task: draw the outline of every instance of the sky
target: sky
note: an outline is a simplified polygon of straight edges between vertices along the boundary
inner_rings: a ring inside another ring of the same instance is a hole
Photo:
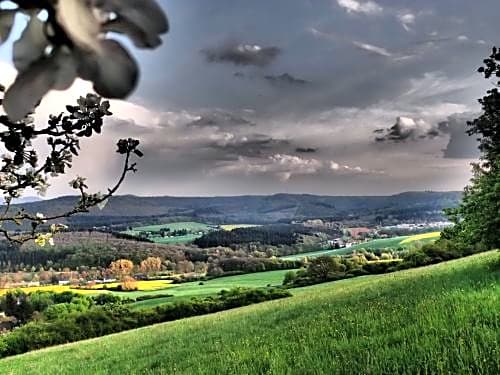
[[[169,17],[171,31],[163,37],[163,45],[154,51],[130,48],[140,65],[142,74],[137,89],[127,101],[112,101],[113,117],[106,121],[102,135],[84,143],[82,153],[68,176],[54,180],[46,196],[50,197],[72,193],[66,182],[76,175],[87,176],[91,187],[100,191],[113,184],[120,171],[120,160],[114,153],[116,140],[125,137],[139,138],[145,156],[138,161],[139,172],[128,178],[120,190],[121,194],[195,196],[289,193],[306,193],[328,195],[384,195],[407,191],[434,190],[462,190],[470,178],[470,163],[477,160],[476,141],[465,134],[466,123],[481,111],[477,101],[490,86],[476,71],[500,35],[496,18],[500,11],[498,0],[481,0],[481,7],[471,0],[251,0],[161,0],[161,5]],[[78,81],[66,92],[53,92],[41,102],[37,120],[42,121],[51,113],[58,113],[75,98],[91,90],[88,82]],[[0,48],[0,81],[11,83],[16,73],[11,63],[12,42],[19,37],[20,25]]]

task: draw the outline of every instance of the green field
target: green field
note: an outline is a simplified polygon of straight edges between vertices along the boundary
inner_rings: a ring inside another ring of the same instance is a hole
[[[141,232],[158,232],[163,229],[168,229],[171,231],[186,230],[193,233],[182,236],[169,237],[153,236],[149,236],[148,238],[157,243],[170,244],[191,242],[201,236],[198,232],[208,232],[216,227],[207,224],[195,222],[175,222],[173,223],[167,223],[163,224],[134,227],[130,230],[124,231],[122,233],[135,236],[139,236]]]
[[[173,222],[175,223],[170,223],[154,225],[135,227],[131,230],[135,232],[144,231],[158,231],[162,229],[170,229],[171,231],[185,229],[193,231],[206,231],[212,227],[204,223],[192,222]]]
[[[170,301],[199,296],[203,296],[215,294],[224,289],[229,289],[237,287],[245,287],[252,288],[281,285],[284,278],[284,274],[290,270],[280,270],[276,271],[263,272],[217,278],[212,280],[204,281],[202,286],[199,282],[191,282],[179,284],[174,284],[166,289],[151,291],[125,292],[112,292],[122,297],[136,298],[140,296],[147,295],[169,294],[173,297],[158,298],[135,303],[134,307],[140,308],[156,306]]]
[[[215,314],[166,323],[78,343],[70,344],[0,360],[0,374],[60,374],[81,373],[104,374],[355,374],[419,374],[430,373],[471,374],[500,374],[500,274],[498,252],[490,252],[432,266],[383,275],[361,277],[294,290],[294,297],[255,305]]]
[[[360,250],[362,249],[370,251],[370,250],[389,249],[408,248],[412,246],[417,242],[421,244],[431,242],[437,240],[440,236],[439,231],[425,234],[426,235],[401,236],[384,239],[378,239],[354,245],[348,248],[333,249],[327,250],[321,250],[312,252],[297,254],[281,257],[282,259],[289,260],[299,260],[305,257],[311,258],[323,255],[344,255],[352,253],[355,250]]]

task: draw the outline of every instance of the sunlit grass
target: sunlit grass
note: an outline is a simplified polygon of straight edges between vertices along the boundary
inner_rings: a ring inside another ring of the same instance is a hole
[[[500,374],[499,334],[500,330],[500,271],[492,266],[498,257],[497,251],[436,265],[383,275],[361,277],[292,290],[294,297],[205,316],[176,321],[0,360],[0,374],[68,374],[73,373],[98,374],[480,374]]]

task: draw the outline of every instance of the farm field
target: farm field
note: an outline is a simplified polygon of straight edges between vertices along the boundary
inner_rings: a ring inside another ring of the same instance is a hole
[[[489,252],[441,264],[383,275],[362,277],[293,290],[293,297],[209,315],[156,325],[105,337],[43,350],[0,360],[0,373],[11,374],[82,373],[105,374],[168,374],[228,374],[283,373],[298,374],[311,373],[312,368],[316,374],[385,373],[457,373],[496,374],[500,372],[498,337],[500,326],[500,271],[498,267],[498,252]]]
[[[191,282],[179,284],[171,284],[165,289],[152,291],[134,292],[112,292],[122,297],[136,298],[144,295],[167,294],[172,295],[172,297],[160,298],[138,302],[133,305],[136,307],[151,307],[175,300],[200,296],[205,296],[217,293],[224,289],[229,289],[237,287],[245,287],[252,288],[281,285],[284,278],[284,274],[290,270],[273,271],[263,272],[232,276],[223,277],[205,281],[200,286],[200,282]]]
[[[20,288],[18,288],[28,294],[37,291],[53,292],[62,293],[68,291],[81,294],[93,295],[101,293],[108,293],[108,291],[104,291],[84,289],[76,289],[72,288],[68,285],[49,285],[45,286],[35,286]],[[6,289],[0,289],[0,296],[5,295],[9,290],[13,290],[17,288],[8,288]]]
[[[225,225],[220,225],[220,227],[222,230],[231,231],[237,229],[244,228],[248,228],[257,227],[261,225],[251,224],[223,224]]]
[[[378,239],[354,245],[348,248],[333,249],[297,254],[281,257],[282,259],[291,260],[297,260],[302,259],[305,257],[317,257],[323,255],[344,255],[349,254],[355,250],[359,250],[363,249],[368,250],[373,250],[390,248],[395,250],[399,248],[407,248],[417,242],[421,244],[434,241],[438,239],[440,235],[440,232],[432,232],[409,236],[401,236],[384,239]]]
[[[140,280],[135,282],[139,292],[148,291],[164,290],[165,289],[173,286],[172,280]],[[120,283],[116,282],[114,283],[98,284],[92,288],[96,290],[101,290],[104,286],[109,287],[116,287],[120,285]]]
[[[112,293],[111,291],[103,290],[103,284],[98,284],[91,289],[83,289],[73,288],[68,285],[58,285],[36,286],[20,288],[23,291],[28,294],[33,292],[40,291],[54,292],[61,293],[69,291],[76,293],[92,295],[103,293]],[[141,295],[146,293],[165,289],[173,286],[172,281],[170,280],[153,280],[149,281],[137,281],[138,291],[133,293]],[[0,297],[9,291],[17,288],[12,288],[8,289],[0,289]],[[117,281],[116,283],[107,283],[105,287],[115,287],[119,285]]]
[[[184,229],[194,231],[205,231],[212,228],[212,226],[203,223],[193,222],[174,222],[170,223],[154,225],[135,227],[132,228],[132,231],[127,231],[129,232],[152,231],[158,231],[162,229],[170,229],[171,231]]]
[[[25,293],[29,293],[37,291],[52,291],[60,293],[67,291],[84,294],[95,295],[101,293],[112,293],[124,298],[136,298],[142,296],[150,296],[167,294],[172,296],[138,302],[134,304],[137,308],[155,306],[181,299],[187,299],[197,296],[205,296],[217,293],[224,289],[229,289],[237,287],[259,288],[269,285],[281,285],[285,273],[290,270],[279,270],[277,271],[271,271],[223,277],[205,281],[201,284],[198,282],[191,282],[179,284],[174,284],[169,280],[136,281],[139,290],[130,292],[125,292],[102,290],[102,285],[97,285],[93,290],[83,289],[75,289],[68,286],[51,285],[47,286],[21,288]],[[117,283],[108,283],[107,287],[114,287],[120,285]],[[9,289],[0,289],[0,295],[5,294]]]
[[[137,236],[139,236],[141,232],[159,232],[162,230],[168,230],[172,232],[176,231],[185,230],[189,232],[185,235],[168,237],[168,236],[163,237],[159,235],[148,236],[149,239],[157,243],[166,244],[175,244],[188,243],[193,241],[201,236],[198,232],[202,232],[204,233],[214,229],[215,227],[207,224],[195,222],[175,222],[173,223],[169,223],[154,225],[136,227],[121,233]]]

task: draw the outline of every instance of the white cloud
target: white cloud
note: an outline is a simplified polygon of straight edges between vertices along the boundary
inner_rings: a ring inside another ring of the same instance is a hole
[[[470,77],[455,79],[449,78],[447,75],[440,71],[434,71],[428,72],[417,78],[410,78],[409,83],[410,89],[401,95],[403,99],[410,97],[414,99],[428,99],[437,96],[442,96],[466,90],[470,90],[474,86],[478,84],[478,80],[475,73],[469,76]],[[441,104],[443,104],[444,100],[441,100]]]
[[[415,23],[416,18],[414,14],[410,13],[403,13],[398,15],[399,22],[400,22],[402,26],[407,32],[411,31],[411,28]]]
[[[349,13],[359,13],[367,15],[377,15],[383,12],[383,8],[375,2],[370,0],[368,1],[346,0],[337,0],[338,5],[343,8]]]
[[[339,164],[333,161],[330,161],[330,169],[335,171],[339,170],[340,166]]]
[[[323,162],[314,158],[308,159],[286,154],[274,154],[264,159],[258,158],[239,157],[237,161],[231,162],[225,162],[216,167],[211,173],[216,174],[271,174],[283,181],[288,181],[293,175],[302,175],[315,174],[323,168]]]
[[[465,35],[459,35],[457,38],[458,41],[465,42],[469,40],[469,38]]]
[[[212,175],[231,174],[240,174],[249,175],[254,174],[274,176],[284,182],[290,180],[293,176],[323,174],[353,175],[364,174],[384,174],[385,171],[364,169],[359,166],[341,165],[334,161],[324,161],[312,158],[308,159],[297,156],[286,154],[275,154],[265,158],[257,158],[239,157],[237,161],[219,163],[211,172]]]
[[[394,55],[386,49],[382,47],[380,47],[373,45],[356,41],[353,41],[353,44],[357,47],[364,50],[371,52],[375,54],[387,57],[391,57]]]

